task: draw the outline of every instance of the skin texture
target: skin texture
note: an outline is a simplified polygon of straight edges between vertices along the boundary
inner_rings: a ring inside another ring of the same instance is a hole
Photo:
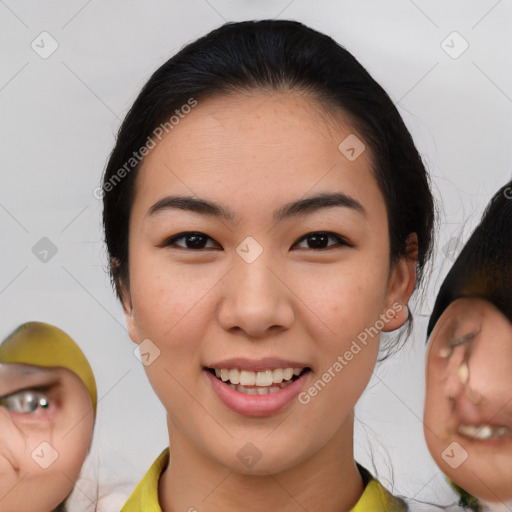
[[[48,409],[39,407],[32,412],[23,412],[11,402],[4,402],[0,409],[0,512],[48,512],[54,510],[72,491],[90,446],[93,430],[92,399],[86,387],[77,375],[65,368],[44,368],[15,364],[2,364],[0,368],[0,397],[15,396],[22,398],[28,391],[48,400]],[[49,466],[55,452],[59,455]],[[41,445],[44,441],[52,447]]]
[[[428,447],[437,464],[448,477],[472,495],[489,502],[500,502],[512,499],[512,406],[512,323],[491,303],[481,298],[461,298],[452,302],[439,319],[429,339],[427,366],[427,389],[424,415],[425,435]],[[500,425],[508,427],[502,440],[479,440],[459,434],[458,429],[461,424],[468,425]],[[444,458],[442,454],[452,442],[458,443],[452,457]],[[465,361],[468,369],[467,379],[464,384],[466,372],[458,370]],[[466,454],[467,458],[461,464],[457,464]]]
[[[301,361],[311,368],[305,388],[318,379],[367,327],[371,326],[394,304],[406,305],[415,284],[415,243],[411,242],[411,256],[390,269],[387,215],[384,199],[372,172],[372,159],[368,149],[351,162],[337,149],[341,141],[354,132],[343,115],[332,117],[313,99],[294,92],[286,94],[239,94],[202,100],[146,158],[138,176],[129,229],[129,286],[125,286],[123,300],[130,337],[137,344],[148,338],[162,353],[145,369],[152,386],[167,411],[172,461],[159,482],[160,501],[164,511],[200,508],[203,512],[276,509],[284,511],[348,511],[358,500],[364,488],[353,458],[353,408],[369,381],[378,355],[379,335],[375,336],[307,406],[295,401],[276,414],[257,418],[235,414],[219,400],[202,368],[231,357],[259,358],[272,357]],[[342,192],[361,203],[364,213],[345,207],[332,207],[276,222],[271,213],[285,204],[321,193]],[[160,199],[173,193],[215,201],[235,212],[231,221],[184,210],[162,210],[152,215],[147,212]],[[264,251],[254,262],[248,264],[235,250],[248,235],[254,238]],[[165,241],[188,230],[207,234],[203,249],[187,249],[186,238],[166,246]],[[249,442],[255,445],[263,457],[251,468],[243,466],[236,453]],[[344,238],[350,245],[326,238],[325,248],[315,249],[308,235],[327,230]],[[384,330],[394,330],[403,324],[407,315],[405,306],[385,323]]]

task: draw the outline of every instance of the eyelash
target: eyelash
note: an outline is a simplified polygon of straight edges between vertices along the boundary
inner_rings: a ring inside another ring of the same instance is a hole
[[[185,232],[166,239],[159,247],[167,247],[174,246],[181,249],[196,251],[201,251],[209,248],[201,248],[197,249],[176,245],[176,241],[192,236],[197,236],[212,240],[212,238],[200,232]],[[317,235],[324,236],[330,238],[336,239],[340,245],[345,246],[352,247],[354,246],[341,236],[331,232],[321,231],[309,233],[300,238],[294,245],[302,241]],[[320,248],[307,248],[313,250],[323,250],[335,247],[332,245]]]

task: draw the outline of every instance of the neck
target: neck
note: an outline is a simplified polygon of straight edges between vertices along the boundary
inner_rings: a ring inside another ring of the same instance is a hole
[[[305,456],[285,469],[273,470],[271,465],[262,473],[245,474],[220,463],[193,444],[169,418],[168,422],[170,437],[170,461],[159,482],[159,500],[163,512],[190,511],[212,512],[220,510],[227,512],[274,510],[285,512],[348,512],[355,506],[364,489],[363,482],[353,457],[353,414],[326,444],[310,456]],[[233,460],[233,467],[238,467],[237,461]],[[302,446],[301,450],[307,451],[307,447]]]

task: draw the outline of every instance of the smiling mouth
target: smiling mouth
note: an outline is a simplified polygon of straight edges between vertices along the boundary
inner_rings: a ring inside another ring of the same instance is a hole
[[[301,376],[312,370],[308,367],[303,368],[287,368],[268,370],[262,372],[258,372],[236,369],[222,369],[204,368],[225,384],[235,390],[248,395],[264,395],[277,392],[291,384]]]
[[[499,425],[489,425],[485,424],[481,425],[470,425],[460,424],[457,430],[460,435],[476,440],[481,441],[500,440],[511,436],[511,431],[507,426]]]

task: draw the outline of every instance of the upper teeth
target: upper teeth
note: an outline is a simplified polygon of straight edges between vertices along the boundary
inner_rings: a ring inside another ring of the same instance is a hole
[[[290,380],[294,375],[298,375],[302,372],[303,368],[287,368],[283,369],[266,370],[261,372],[255,372],[246,370],[232,369],[215,369],[216,376],[224,381],[229,381],[233,384],[240,384],[246,386],[270,386],[273,384],[278,384],[284,381]]]
[[[473,425],[465,425],[461,424],[458,429],[458,432],[462,435],[476,439],[481,440],[500,439],[504,437],[507,431],[507,427],[503,426],[497,426],[481,425],[477,426]]]

